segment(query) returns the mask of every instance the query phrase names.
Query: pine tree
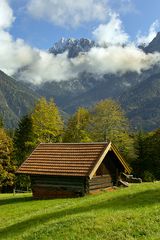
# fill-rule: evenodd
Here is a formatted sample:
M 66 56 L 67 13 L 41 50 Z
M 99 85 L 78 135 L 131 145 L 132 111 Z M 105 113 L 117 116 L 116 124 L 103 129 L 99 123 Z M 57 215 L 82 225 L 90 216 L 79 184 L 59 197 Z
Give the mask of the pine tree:
M 13 140 L 14 152 L 13 156 L 16 163 L 17 168 L 21 165 L 24 160 L 28 157 L 36 145 L 36 143 L 33 131 L 32 124 L 31 116 L 29 115 L 27 115 L 23 117 L 19 120 L 18 127 L 16 128 Z M 17 175 L 16 178 L 15 185 L 16 183 L 16 188 L 19 189 L 27 190 L 30 186 L 30 181 L 29 176 L 23 175 Z
M 31 152 L 34 148 L 36 144 L 35 142 L 36 142 L 33 131 L 31 115 L 27 115 L 23 117 L 19 120 L 18 127 L 16 128 L 13 140 L 14 150 L 14 158 L 16 159 L 18 167 L 22 163 Z

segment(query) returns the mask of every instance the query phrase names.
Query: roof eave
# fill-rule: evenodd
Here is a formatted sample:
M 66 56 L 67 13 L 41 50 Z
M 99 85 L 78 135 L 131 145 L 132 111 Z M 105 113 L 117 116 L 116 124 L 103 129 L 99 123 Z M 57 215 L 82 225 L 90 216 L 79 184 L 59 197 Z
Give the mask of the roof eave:
M 100 165 L 104 159 L 109 150 L 110 150 L 111 146 L 111 142 L 110 141 L 107 145 L 106 143 L 106 146 L 103 151 L 96 163 L 94 167 L 89 174 L 89 179 L 93 179 L 92 178 Z
M 119 152 L 116 147 L 112 142 L 111 144 L 111 148 L 112 150 L 115 154 L 121 163 L 128 174 L 130 174 L 132 170 L 123 158 Z

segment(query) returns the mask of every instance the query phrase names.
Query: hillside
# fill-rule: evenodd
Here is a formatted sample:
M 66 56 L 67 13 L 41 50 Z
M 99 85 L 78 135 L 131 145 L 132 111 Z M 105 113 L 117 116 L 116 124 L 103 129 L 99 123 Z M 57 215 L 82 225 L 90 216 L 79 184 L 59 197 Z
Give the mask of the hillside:
M 122 96 L 120 97 L 120 101 L 122 105 L 122 107 L 126 110 L 128 118 L 132 120 L 131 121 L 132 125 L 136 128 L 148 130 L 159 128 L 160 110 L 159 105 L 160 107 L 160 73 L 153 75 L 146 79 L 145 81 L 141 82 L 127 92 Z
M 38 98 L 38 94 L 37 94 L 24 84 L 20 82 L 18 82 L 4 73 L 4 72 L 0 71 L 0 100 L 1 98 L 0 105 L 0 114 L 2 117 L 5 124 L 5 127 L 10 128 L 12 128 L 16 126 L 17 122 L 21 116 L 31 111 L 37 98 Z
M 14 197 L 13 194 L 0 194 L 0 220 L 1 224 L 0 229 L 0 237 L 4 240 L 10 239 L 15 240 L 37 240 L 35 239 L 44 240 L 52 239 L 57 240 L 61 239 L 72 240 L 91 240 L 105 239 L 120 240 L 131 240 L 135 239 L 146 240 L 159 239 L 160 233 L 159 223 L 160 219 L 159 213 L 160 209 L 160 182 L 153 183 L 144 183 L 137 185 L 135 184 L 126 189 L 120 189 L 112 191 L 103 191 L 97 194 L 87 196 L 82 198 L 66 199 L 38 200 L 32 200 L 31 194 L 16 194 Z

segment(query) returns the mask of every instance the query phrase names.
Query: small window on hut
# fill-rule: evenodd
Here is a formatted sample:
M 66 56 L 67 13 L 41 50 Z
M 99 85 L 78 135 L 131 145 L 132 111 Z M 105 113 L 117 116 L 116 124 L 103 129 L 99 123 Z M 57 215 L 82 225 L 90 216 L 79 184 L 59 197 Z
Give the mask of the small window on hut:
M 96 176 L 100 176 L 105 175 L 109 173 L 104 163 L 101 163 L 101 164 L 97 170 L 96 172 Z

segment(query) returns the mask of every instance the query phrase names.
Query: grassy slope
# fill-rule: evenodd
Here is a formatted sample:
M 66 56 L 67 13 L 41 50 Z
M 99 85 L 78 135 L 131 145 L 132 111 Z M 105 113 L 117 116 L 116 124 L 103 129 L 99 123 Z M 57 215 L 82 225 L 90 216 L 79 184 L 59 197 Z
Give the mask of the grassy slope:
M 13 239 L 20 240 L 24 239 L 28 240 L 39 239 L 55 239 L 65 240 L 70 239 L 82 239 L 86 240 L 91 239 L 126 240 L 137 239 L 160 240 L 160 182 L 155 183 L 151 183 L 136 185 L 132 185 L 126 189 L 121 189 L 111 192 L 102 192 L 96 195 L 90 195 L 83 198 L 67 199 L 41 200 L 32 200 L 31 195 L 29 194 L 16 194 L 16 196 L 9 194 L 0 195 L 0 239 Z

